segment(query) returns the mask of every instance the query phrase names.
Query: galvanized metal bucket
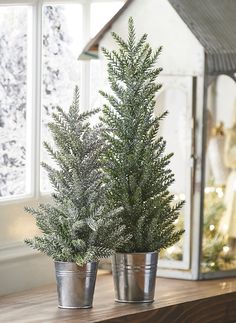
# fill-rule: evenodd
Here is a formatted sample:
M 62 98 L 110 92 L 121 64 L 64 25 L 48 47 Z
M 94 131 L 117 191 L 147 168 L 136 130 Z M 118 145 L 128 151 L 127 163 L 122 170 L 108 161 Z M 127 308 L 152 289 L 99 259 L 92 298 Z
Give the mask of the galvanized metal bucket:
M 58 298 L 58 307 L 61 308 L 75 309 L 76 308 L 90 308 L 92 307 L 97 271 L 98 263 L 96 262 L 87 263 L 86 265 L 82 266 L 77 265 L 76 263 L 55 261 L 55 266 L 57 286 Z
M 115 254 L 112 259 L 112 267 L 114 283 L 115 295 L 115 299 L 117 302 L 132 303 L 150 303 L 154 301 L 155 286 L 158 255 L 156 252 L 151 252 L 149 253 L 124 253 L 126 254 L 119 253 Z

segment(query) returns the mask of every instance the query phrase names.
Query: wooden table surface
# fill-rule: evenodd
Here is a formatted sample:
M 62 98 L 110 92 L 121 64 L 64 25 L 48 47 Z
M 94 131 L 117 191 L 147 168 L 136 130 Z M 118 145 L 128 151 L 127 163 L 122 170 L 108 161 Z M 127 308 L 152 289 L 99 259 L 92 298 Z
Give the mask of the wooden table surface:
M 95 292 L 94 305 L 93 309 L 67 310 L 57 308 L 57 297 L 55 284 L 30 291 L 0 297 L 0 323 L 21 323 L 35 322 L 46 323 L 76 322 L 83 323 L 95 322 L 118 323 L 122 322 L 137 323 L 145 322 L 148 323 L 156 322 L 167 323 L 229 323 L 236 322 L 236 278 L 232 278 L 199 282 L 170 279 L 157 278 L 156 293 L 156 301 L 152 304 L 122 304 L 114 302 L 113 285 L 111 274 L 100 274 L 98 278 Z

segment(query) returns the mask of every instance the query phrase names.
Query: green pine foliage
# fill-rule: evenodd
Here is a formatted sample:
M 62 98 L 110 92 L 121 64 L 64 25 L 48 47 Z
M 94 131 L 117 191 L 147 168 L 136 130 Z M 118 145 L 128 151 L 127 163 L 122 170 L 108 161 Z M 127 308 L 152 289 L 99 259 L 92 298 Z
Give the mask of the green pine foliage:
M 39 250 L 58 261 L 75 262 L 81 265 L 91 261 L 95 261 L 113 254 L 114 250 L 121 246 L 129 237 L 123 238 L 124 226 L 119 223 L 119 209 L 115 208 L 110 212 L 103 207 L 104 192 L 103 175 L 101 168 L 100 156 L 104 152 L 105 146 L 101 137 L 101 127 L 97 126 L 92 128 L 87 119 L 98 111 L 79 113 L 79 91 L 77 86 L 74 93 L 74 99 L 68 113 L 57 107 L 57 113 L 52 114 L 53 120 L 49 125 L 55 144 L 55 150 L 45 141 L 44 146 L 58 166 L 55 168 L 43 163 L 44 168 L 46 169 L 54 190 L 52 197 L 53 203 L 39 205 L 38 209 L 26 208 L 28 212 L 35 216 L 37 225 L 43 234 L 38 236 L 33 239 L 27 239 L 26 243 L 32 247 Z
M 123 224 L 126 228 L 126 235 L 133 235 L 127 244 L 116 249 L 121 252 L 147 252 L 159 250 L 168 247 L 179 240 L 183 230 L 176 231 L 173 223 L 178 217 L 183 202 L 173 204 L 174 197 L 168 190 L 174 179 L 174 175 L 168 167 L 172 154 L 164 154 L 166 143 L 159 133 L 160 122 L 167 115 L 167 111 L 156 118 L 154 112 L 156 102 L 155 96 L 161 85 L 155 82 L 162 68 L 156 68 L 155 64 L 162 48 L 160 48 L 154 52 L 146 40 L 148 35 L 144 34 L 137 42 L 133 20 L 130 17 L 128 27 L 128 41 L 123 40 L 120 36 L 113 32 L 112 35 L 118 46 L 117 50 L 109 51 L 103 47 L 103 52 L 108 61 L 108 78 L 112 94 L 100 92 L 107 102 L 103 107 L 103 114 L 101 118 L 104 124 L 103 139 L 107 142 L 108 148 L 104 153 L 104 169 L 106 185 L 106 202 L 110 209 L 123 208 L 120 216 Z

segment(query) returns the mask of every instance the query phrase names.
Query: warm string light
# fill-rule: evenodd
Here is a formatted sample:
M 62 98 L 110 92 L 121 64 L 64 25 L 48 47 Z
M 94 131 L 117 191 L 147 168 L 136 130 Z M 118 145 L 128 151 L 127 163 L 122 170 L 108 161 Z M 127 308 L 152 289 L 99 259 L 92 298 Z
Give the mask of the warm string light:
M 222 198 L 224 196 L 223 189 L 219 187 L 217 189 L 216 187 L 216 192 L 219 198 Z
M 221 222 L 222 215 L 225 209 L 225 203 L 224 199 L 225 193 L 225 185 L 213 185 L 206 186 L 204 190 L 205 194 L 204 214 L 205 216 L 204 231 L 203 254 L 202 269 L 207 272 L 210 271 L 224 270 L 230 268 L 235 265 L 235 258 L 233 254 L 232 249 L 228 242 L 228 230 L 229 228 L 227 224 Z
M 205 192 L 206 194 L 215 193 L 217 194 L 218 198 L 222 199 L 224 195 L 224 192 L 222 187 L 217 187 L 211 186 L 205 188 Z M 185 194 L 181 193 L 179 194 L 175 194 L 174 197 L 174 201 L 186 200 L 185 199 Z M 176 246 L 172 246 L 168 248 L 167 248 L 166 252 L 170 255 L 171 255 L 178 251 L 177 250 Z M 222 248 L 223 255 L 224 254 L 228 254 L 230 250 L 230 247 L 226 245 Z M 212 232 L 216 230 L 216 228 L 214 224 L 210 224 L 209 227 L 210 232 Z M 216 263 L 215 262 L 211 262 L 210 265 L 210 267 L 215 267 Z M 179 221 L 179 219 L 176 219 L 174 222 L 175 225 L 177 225 Z M 226 225 L 224 225 L 224 229 L 226 229 Z
M 205 192 L 206 194 L 215 193 L 216 193 L 220 199 L 223 198 L 224 194 L 223 189 L 222 187 L 216 187 L 210 186 L 212 187 L 205 187 L 204 193 Z
M 223 247 L 223 251 L 226 255 L 230 250 L 230 247 L 226 245 L 226 246 Z
M 214 231 L 215 229 L 215 225 L 211 224 L 209 227 L 210 231 Z
M 215 187 L 205 187 L 205 190 L 204 190 L 206 194 L 212 193 L 215 192 Z
M 167 253 L 171 255 L 172 254 L 176 251 L 176 247 L 174 246 L 170 246 L 172 247 L 167 248 Z
M 173 223 L 175 225 L 177 225 L 179 221 L 178 217 Z

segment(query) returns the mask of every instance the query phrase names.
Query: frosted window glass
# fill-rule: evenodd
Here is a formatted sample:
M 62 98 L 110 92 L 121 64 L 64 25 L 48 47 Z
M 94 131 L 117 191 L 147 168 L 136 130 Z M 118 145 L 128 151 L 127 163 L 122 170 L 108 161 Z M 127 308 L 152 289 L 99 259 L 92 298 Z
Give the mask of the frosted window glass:
M 169 113 L 160 126 L 160 133 L 166 141 L 166 153 L 174 152 L 174 155 L 171 160 L 170 167 L 175 176 L 175 182 L 172 184 L 170 189 L 171 193 L 175 195 L 175 203 L 186 199 L 186 193 L 189 188 L 187 181 L 187 174 L 186 170 L 188 169 L 191 144 L 191 138 L 189 135 L 189 122 L 190 124 L 188 109 L 186 92 L 181 89 L 175 88 L 169 88 L 161 94 L 158 100 L 158 107 L 168 107 L 168 111 Z M 161 259 L 176 260 L 180 261 L 183 260 L 184 252 L 184 234 L 179 241 L 173 246 L 163 251 L 160 256 Z M 177 229 L 184 229 L 184 216 L 185 208 L 184 206 L 180 213 L 180 217 L 175 223 Z M 156 114 L 161 113 L 159 109 L 157 109 Z
M 68 4 L 66 5 L 47 5 L 43 7 L 43 71 L 42 94 L 42 142 L 45 141 L 52 143 L 52 139 L 47 125 L 51 120 L 52 113 L 58 105 L 65 109 L 68 109 L 73 97 L 73 91 L 76 84 L 80 86 L 81 78 L 81 63 L 78 59 L 78 55 L 81 50 L 83 45 L 82 38 L 82 9 L 80 4 Z M 50 184 L 46 172 L 41 168 L 41 191 L 46 192 L 50 191 Z M 52 165 L 52 161 L 46 152 L 44 148 L 41 149 L 41 160 Z
M 207 123 L 205 154 L 205 178 L 204 201 L 204 212 L 202 232 L 202 246 L 201 271 L 205 273 L 231 270 L 235 270 L 236 266 L 236 84 L 232 78 L 224 75 L 219 75 L 208 88 L 207 113 Z
M 29 189 L 28 185 L 30 173 L 27 166 L 28 154 L 27 142 L 29 135 L 27 137 L 27 124 L 28 112 L 27 108 L 28 96 L 28 83 L 27 78 L 28 66 L 28 55 L 27 55 L 29 44 L 28 30 L 31 11 L 29 7 L 25 6 L 5 6 L 0 8 L 0 199 L 2 198 L 21 195 L 27 193 Z

